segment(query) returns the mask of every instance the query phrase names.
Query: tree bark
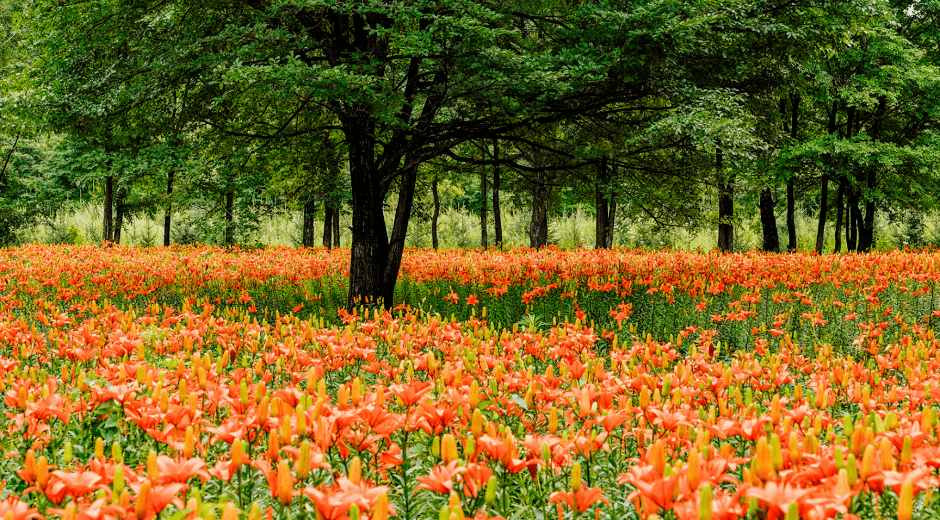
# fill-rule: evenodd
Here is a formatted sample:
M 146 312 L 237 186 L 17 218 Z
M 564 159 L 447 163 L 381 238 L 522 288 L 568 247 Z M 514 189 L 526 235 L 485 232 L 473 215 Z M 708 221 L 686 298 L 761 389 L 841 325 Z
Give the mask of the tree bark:
M 340 225 L 341 203 L 337 202 L 332 208 L 333 212 L 332 222 L 333 228 L 333 248 L 338 250 L 341 246 L 341 229 Z
M 867 167 L 867 177 L 866 181 L 867 193 L 865 199 L 865 205 L 864 218 L 860 221 L 858 247 L 859 251 L 867 252 L 872 250 L 875 246 L 874 227 L 875 205 L 875 190 L 877 186 L 877 165 L 872 165 Z M 886 100 L 883 96 L 880 100 L 875 112 L 872 125 L 872 141 L 880 141 L 883 121 L 886 110 Z
M 723 164 L 723 153 L 719 146 L 716 150 L 716 172 L 719 179 L 718 188 L 719 195 L 718 200 L 718 237 L 717 246 L 721 251 L 729 252 L 733 249 L 734 241 L 734 230 L 733 226 L 734 210 L 733 202 L 734 178 L 725 176 Z
M 837 211 L 835 233 L 835 238 L 834 253 L 838 253 L 841 252 L 842 240 L 842 229 L 844 209 L 845 206 L 844 201 L 845 183 L 848 181 L 844 178 L 840 180 L 837 195 L 837 203 L 836 201 Z
M 121 189 L 117 189 L 118 194 L 115 197 L 115 212 L 114 233 L 113 231 L 114 238 L 113 242 L 116 244 L 121 244 L 121 236 L 125 211 L 125 205 L 126 195 Z
M 498 162 L 493 167 L 493 186 L 492 195 L 494 227 L 494 238 L 497 248 L 502 249 L 503 243 L 503 239 L 500 204 L 500 167 L 498 163 L 499 155 L 498 140 L 494 139 L 494 160 Z
M 487 189 L 487 182 L 485 168 L 481 170 L 480 178 L 481 200 L 481 207 L 480 211 L 481 221 L 481 247 L 485 250 L 488 246 L 488 240 L 487 229 L 488 225 L 487 218 L 487 206 L 488 202 Z
M 792 173 L 787 182 L 787 219 L 788 241 L 788 251 L 794 251 L 797 247 L 797 233 L 795 223 L 795 182 Z M 796 141 L 797 135 L 798 112 L 800 100 L 798 92 L 791 94 L 791 112 L 790 133 L 791 141 Z
M 312 199 L 303 205 L 302 245 L 303 247 L 308 248 L 315 247 L 315 215 L 316 207 L 315 200 Z
M 227 247 L 233 245 L 234 241 L 234 190 L 229 189 L 225 196 L 225 218 L 224 243 Z
M 432 183 L 433 210 L 431 224 L 431 230 L 432 246 L 434 250 L 438 250 L 439 248 L 438 226 L 440 211 L 440 202 L 438 188 L 438 184 L 439 180 L 437 174 L 435 174 Z M 496 192 L 494 192 L 494 197 L 497 197 Z
M 548 187 L 540 181 L 540 175 L 536 174 L 532 187 L 532 196 L 531 217 L 529 225 L 529 229 L 530 247 L 536 249 L 544 247 L 547 243 L 547 222 L 548 204 L 547 197 Z
M 613 239 L 613 229 L 616 210 L 616 201 L 609 194 L 609 183 L 615 175 L 610 168 L 607 158 L 604 158 L 598 166 L 598 174 L 595 186 L 595 249 L 612 247 Z
M 333 244 L 333 239 L 332 235 L 333 231 L 333 212 L 328 200 L 324 206 L 324 221 L 322 243 L 327 249 L 331 249 Z
M 858 232 L 860 217 L 860 211 L 858 206 L 859 202 L 859 195 L 856 188 L 850 188 L 848 200 L 847 215 L 848 224 L 847 233 L 847 251 L 858 251 Z
M 105 242 L 112 242 L 114 237 L 113 234 L 113 219 L 114 177 L 112 174 L 105 177 L 104 196 L 104 210 L 103 219 L 102 240 Z
M 774 198 L 772 190 L 769 187 L 762 190 L 759 197 L 759 206 L 762 226 L 763 242 L 763 250 L 769 252 L 779 252 L 779 239 L 776 220 L 774 212 Z
M 824 173 L 821 179 L 821 187 L 820 202 L 817 231 L 815 250 L 818 254 L 822 254 L 825 240 L 825 228 L 827 220 L 828 203 L 829 173 Z M 836 118 L 838 110 L 838 100 L 835 100 L 828 115 L 828 131 L 830 135 L 834 135 L 837 131 L 836 124 Z M 833 167 L 831 154 L 826 154 L 825 161 L 825 168 L 832 169 Z
M 170 170 L 168 173 L 167 182 L 167 188 L 166 192 L 167 198 L 167 204 L 164 216 L 164 246 L 170 246 L 171 216 L 172 207 L 169 198 L 172 193 L 174 176 L 174 171 Z

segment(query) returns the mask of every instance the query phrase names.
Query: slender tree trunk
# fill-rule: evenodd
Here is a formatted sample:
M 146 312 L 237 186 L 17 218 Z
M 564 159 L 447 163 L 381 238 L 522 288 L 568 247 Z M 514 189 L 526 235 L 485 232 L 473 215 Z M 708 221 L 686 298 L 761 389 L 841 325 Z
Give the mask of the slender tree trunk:
M 171 215 L 172 207 L 169 198 L 173 190 L 174 170 L 169 170 L 167 178 L 167 187 L 166 191 L 167 199 L 167 204 L 164 216 L 164 246 L 169 246 L 171 237 Z
M 607 159 L 605 156 L 597 166 L 597 178 L 595 184 L 595 249 L 606 248 L 607 239 L 606 235 L 608 228 L 608 224 L 607 220 L 609 215 L 608 199 L 606 193 L 606 185 L 609 181 L 608 166 Z
M 435 174 L 432 183 L 433 213 L 432 212 L 431 230 L 432 246 L 434 250 L 438 250 L 439 248 L 438 226 L 440 211 L 440 202 L 438 188 L 438 184 L 439 180 L 437 175 Z M 494 191 L 494 198 L 496 195 Z
M 613 230 L 616 213 L 616 201 L 610 194 L 610 180 L 616 177 L 616 171 L 609 166 L 607 158 L 604 158 L 598 166 L 598 175 L 595 187 L 595 248 L 611 248 L 613 241 Z
M 795 181 L 792 172 L 787 182 L 787 219 L 788 241 L 788 251 L 794 251 L 797 247 L 797 234 L 795 222 Z M 798 92 L 791 94 L 791 113 L 790 134 L 791 140 L 795 142 L 797 137 L 797 128 L 800 98 Z
M 845 185 L 847 181 L 843 178 L 839 183 L 836 206 L 837 206 L 837 211 L 835 233 L 835 240 L 834 253 L 838 253 L 841 252 L 842 240 L 842 228 L 844 208 L 844 199 Z
M 858 232 L 861 214 L 858 206 L 859 202 L 859 195 L 857 189 L 853 188 L 850 192 L 848 204 L 848 213 L 847 218 L 849 222 L 849 226 L 847 232 L 847 251 L 858 251 Z
M 104 196 L 104 207 L 102 235 L 102 240 L 106 242 L 112 242 L 114 237 L 113 232 L 113 216 L 114 194 L 114 175 L 109 175 L 105 177 Z
M 382 302 L 389 307 L 393 305 L 394 290 L 399 274 L 407 233 L 407 229 L 412 211 L 417 175 L 418 166 L 413 166 L 402 171 L 397 207 L 389 243 L 387 259 L 384 272 Z M 410 164 L 412 158 L 406 156 L 405 163 Z M 380 213 L 381 223 L 384 229 L 384 216 Z
M 824 173 L 821 179 L 821 189 L 819 213 L 817 231 L 815 250 L 818 254 L 822 254 L 825 240 L 825 228 L 827 220 L 828 206 L 828 191 L 830 178 L 828 173 Z M 830 135 L 835 135 L 837 131 L 836 124 L 836 119 L 839 105 L 837 100 L 833 102 L 831 110 L 828 115 L 828 131 Z M 833 169 L 832 159 L 831 155 L 827 154 L 825 160 L 826 169 Z
M 304 204 L 303 209 L 302 243 L 303 247 L 310 248 L 315 246 L 315 216 L 316 207 L 315 200 L 312 199 Z
M 332 207 L 333 211 L 332 223 L 333 227 L 333 248 L 338 250 L 341 246 L 341 230 L 340 223 L 341 207 L 342 203 L 338 202 Z
M 503 246 L 503 239 L 500 204 L 500 165 L 498 164 L 499 156 L 498 140 L 494 140 L 494 160 L 498 162 L 493 166 L 493 186 L 492 195 L 494 227 L 494 238 L 496 246 L 501 250 Z
M 225 219 L 224 240 L 225 246 L 231 246 L 234 242 L 234 190 L 230 189 L 225 196 Z
M 719 179 L 718 190 L 719 194 L 718 199 L 718 239 L 717 246 L 721 251 L 729 252 L 733 249 L 734 239 L 734 230 L 733 226 L 734 210 L 733 202 L 734 182 L 733 176 L 726 176 L 724 172 L 723 161 L 723 154 L 720 147 L 716 149 L 716 171 Z
M 333 244 L 333 239 L 332 235 L 333 231 L 333 211 L 328 200 L 324 207 L 324 221 L 322 243 L 324 247 L 331 249 Z
M 861 221 L 859 231 L 859 238 L 858 249 L 864 252 L 871 251 L 874 247 L 875 243 L 874 230 L 875 200 L 874 196 L 877 185 L 877 165 L 872 165 L 867 167 L 867 195 L 865 199 L 865 206 L 864 217 Z M 882 124 L 886 110 L 886 100 L 883 96 L 880 100 L 873 119 L 872 128 L 872 141 L 880 141 L 881 137 Z
M 125 210 L 125 206 L 126 194 L 119 188 L 118 193 L 115 197 L 115 209 L 114 238 L 113 242 L 116 244 L 120 244 Z
M 776 220 L 774 212 L 774 198 L 772 190 L 769 187 L 762 190 L 759 197 L 759 206 L 762 226 L 763 242 L 763 250 L 769 252 L 779 252 L 779 239 Z
M 481 171 L 480 178 L 481 200 L 481 207 L 480 211 L 481 221 L 481 247 L 485 250 L 488 246 L 488 240 L 487 229 L 488 225 L 487 218 L 487 207 L 488 203 L 487 188 L 487 182 L 485 168 Z
M 821 193 L 819 213 L 817 232 L 816 243 L 815 249 L 817 253 L 822 254 L 822 250 L 825 238 L 825 232 L 828 198 L 828 189 L 829 179 L 828 175 L 823 175 L 821 181 Z

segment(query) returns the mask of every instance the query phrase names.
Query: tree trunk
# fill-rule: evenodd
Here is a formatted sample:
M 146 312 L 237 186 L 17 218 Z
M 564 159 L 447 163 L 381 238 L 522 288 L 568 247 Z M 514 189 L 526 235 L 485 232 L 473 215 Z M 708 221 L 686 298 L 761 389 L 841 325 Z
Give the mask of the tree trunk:
M 495 245 L 502 250 L 503 243 L 503 239 L 500 204 L 500 197 L 499 193 L 500 187 L 500 167 L 498 163 L 499 155 L 498 140 L 494 140 L 494 160 L 498 162 L 493 166 L 493 186 L 492 195 L 494 227 L 494 235 Z
M 719 213 L 718 216 L 718 239 L 717 246 L 721 251 L 729 252 L 733 249 L 734 239 L 734 230 L 733 226 L 734 210 L 733 202 L 734 180 L 733 176 L 725 177 L 723 165 L 723 154 L 720 147 L 716 149 L 716 172 L 719 179 L 718 189 L 719 193 L 718 204 Z
M 598 176 L 595 185 L 595 249 L 610 248 L 613 242 L 613 230 L 616 208 L 616 202 L 609 194 L 609 183 L 615 175 L 610 169 L 607 158 L 604 158 L 598 166 Z
M 328 249 L 332 249 L 333 240 L 332 236 L 333 228 L 333 212 L 328 200 L 324 206 L 324 223 L 323 230 L 322 245 Z
M 352 240 L 350 258 L 349 293 L 346 306 L 351 308 L 366 303 L 379 304 L 385 293 L 384 276 L 389 254 L 389 244 L 382 206 L 384 197 L 375 167 L 374 156 L 375 152 L 374 121 L 367 117 L 352 117 L 343 122 L 348 148 L 352 198 Z M 386 307 L 392 302 L 385 302 Z
M 529 225 L 530 248 L 538 249 L 547 245 L 547 220 L 548 206 L 547 195 L 548 187 L 540 181 L 540 176 L 537 174 L 532 186 L 532 208 L 531 217 Z
M 865 207 L 864 218 L 860 221 L 858 250 L 864 252 L 871 251 L 875 246 L 874 227 L 875 205 L 875 190 L 877 186 L 876 171 L 877 173 L 877 165 L 871 165 L 867 167 L 867 194 L 865 198 Z M 883 96 L 880 100 L 873 119 L 872 128 L 872 141 L 880 141 L 881 137 L 882 124 L 886 110 L 886 100 Z
M 234 241 L 234 190 L 230 190 L 226 193 L 225 202 L 225 218 L 224 243 L 227 247 L 233 245 Z
M 400 269 L 410 217 L 412 212 L 418 167 L 416 165 L 402 171 L 400 185 L 399 194 L 391 236 L 389 241 L 388 252 L 384 269 L 382 301 L 386 306 L 391 307 L 393 303 L 394 291 Z M 380 223 L 384 229 L 384 216 L 380 213 Z M 405 164 L 412 163 L 411 157 L 405 157 Z M 381 203 L 378 207 L 381 211 Z
M 308 248 L 315 247 L 315 215 L 316 207 L 315 200 L 312 199 L 303 205 L 302 245 L 303 247 Z
M 837 206 L 837 212 L 835 232 L 835 238 L 834 253 L 838 253 L 841 252 L 842 238 L 842 229 L 844 209 L 845 205 L 844 200 L 845 185 L 847 181 L 844 177 L 839 183 L 836 206 Z
M 487 220 L 487 206 L 488 202 L 487 191 L 487 184 L 485 168 L 481 171 L 480 178 L 481 200 L 481 207 L 480 211 L 481 221 L 481 247 L 485 250 L 488 246 L 488 240 L 487 229 L 488 225 Z
M 113 242 L 113 226 L 114 178 L 112 174 L 105 177 L 104 196 L 104 207 L 102 240 L 105 242 Z
M 166 192 L 167 198 L 167 204 L 164 216 L 164 246 L 170 246 L 171 219 L 171 214 L 172 208 L 169 199 L 173 189 L 174 171 L 170 169 L 167 179 L 167 188 Z
M 759 197 L 759 206 L 762 226 L 763 242 L 763 250 L 769 252 L 779 252 L 779 239 L 776 220 L 774 213 L 774 209 L 775 203 L 772 191 L 769 187 L 762 190 Z
M 120 188 L 116 197 L 115 198 L 115 216 L 114 229 L 113 233 L 114 237 L 113 243 L 117 244 L 121 244 L 121 235 L 123 224 L 125 209 L 126 194 Z
M 847 218 L 849 224 L 847 231 L 847 251 L 858 251 L 858 232 L 860 217 L 860 211 L 858 207 L 859 201 L 859 195 L 857 189 L 851 187 L 848 199 Z
M 333 211 L 332 223 L 333 227 L 333 248 L 338 250 L 341 246 L 341 229 L 340 224 L 341 204 L 342 203 L 338 202 L 332 207 Z
M 797 247 L 797 233 L 795 223 L 795 191 L 794 186 L 795 182 L 792 173 L 787 182 L 787 218 L 788 240 L 788 251 L 794 251 Z M 791 140 L 795 142 L 797 135 L 798 111 L 800 100 L 799 94 L 793 93 L 791 96 L 791 111 L 790 134 Z
M 825 228 L 827 220 L 828 204 L 828 190 L 830 177 L 828 173 L 824 173 L 821 180 L 821 193 L 815 250 L 818 254 L 822 254 L 825 238 Z M 833 136 L 837 131 L 836 124 L 836 120 L 838 109 L 838 100 L 835 100 L 828 115 L 828 133 Z M 832 170 L 833 168 L 832 159 L 831 154 L 826 154 L 825 159 L 825 168 Z
M 827 210 L 828 198 L 828 189 L 829 179 L 828 175 L 823 175 L 821 182 L 821 193 L 819 213 L 815 250 L 818 254 L 822 254 L 823 245 L 824 245 Z
M 432 212 L 431 230 L 432 246 L 434 250 L 439 250 L 438 224 L 440 211 L 440 202 L 438 188 L 438 177 L 435 173 L 432 183 L 433 213 Z M 494 191 L 494 197 L 497 197 L 496 192 Z M 499 189 L 498 186 L 493 189 Z

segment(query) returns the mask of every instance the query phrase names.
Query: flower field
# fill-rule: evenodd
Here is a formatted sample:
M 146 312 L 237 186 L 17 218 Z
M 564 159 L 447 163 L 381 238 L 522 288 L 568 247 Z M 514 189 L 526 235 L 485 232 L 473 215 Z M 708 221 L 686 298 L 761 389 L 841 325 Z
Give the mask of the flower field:
M 3 396 L 0 515 L 5 520 L 33 518 L 183 518 L 448 519 L 503 517 L 507 519 L 642 518 L 716 519 L 933 518 L 940 516 L 940 419 L 940 343 L 933 330 L 940 321 L 940 254 L 908 252 L 837 256 L 608 251 L 408 251 L 405 256 L 394 309 L 343 311 L 348 251 L 276 249 L 244 251 L 203 248 L 121 248 L 28 246 L 0 252 L 0 392 Z

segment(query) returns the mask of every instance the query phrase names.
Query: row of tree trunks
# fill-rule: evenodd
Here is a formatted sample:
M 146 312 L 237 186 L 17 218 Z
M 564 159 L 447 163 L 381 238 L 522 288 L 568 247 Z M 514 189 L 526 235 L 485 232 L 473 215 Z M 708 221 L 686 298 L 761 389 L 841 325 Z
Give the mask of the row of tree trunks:
M 779 239 L 774 211 L 775 202 L 773 192 L 771 188 L 767 187 L 760 192 L 759 201 L 760 219 L 761 217 L 763 240 L 763 250 L 769 252 L 779 252 Z

